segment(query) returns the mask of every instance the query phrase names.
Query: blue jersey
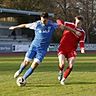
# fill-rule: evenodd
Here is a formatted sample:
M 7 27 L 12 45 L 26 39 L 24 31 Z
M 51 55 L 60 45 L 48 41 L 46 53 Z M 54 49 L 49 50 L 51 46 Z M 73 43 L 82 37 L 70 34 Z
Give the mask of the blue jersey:
M 40 49 L 45 49 L 46 51 L 50 43 L 52 36 L 52 34 L 58 26 L 57 23 L 53 23 L 53 22 L 49 20 L 47 25 L 44 25 L 39 19 L 39 21 L 27 24 L 26 27 L 31 29 L 35 30 L 35 35 L 34 39 L 31 44 L 31 47 L 33 45 Z

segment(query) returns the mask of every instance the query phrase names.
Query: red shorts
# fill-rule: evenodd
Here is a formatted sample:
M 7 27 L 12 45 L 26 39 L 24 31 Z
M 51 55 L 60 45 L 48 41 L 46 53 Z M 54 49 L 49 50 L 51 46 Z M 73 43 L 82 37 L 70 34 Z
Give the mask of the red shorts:
M 76 57 L 77 55 L 76 51 L 71 51 L 67 52 L 69 51 L 65 51 L 61 50 L 63 51 L 59 50 L 58 53 L 58 55 L 63 54 L 67 59 L 71 57 Z

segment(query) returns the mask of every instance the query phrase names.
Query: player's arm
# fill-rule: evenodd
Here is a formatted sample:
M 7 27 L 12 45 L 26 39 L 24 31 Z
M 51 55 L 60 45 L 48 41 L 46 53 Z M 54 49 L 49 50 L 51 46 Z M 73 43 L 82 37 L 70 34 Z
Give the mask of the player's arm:
M 61 29 L 63 30 L 66 29 L 71 31 L 69 32 L 72 32 L 79 36 L 82 34 L 80 32 L 73 29 L 69 27 L 64 25 L 64 21 L 60 20 L 57 20 L 57 22 Z
M 82 40 L 80 43 L 80 47 L 81 53 L 85 53 L 84 42 Z
M 9 27 L 9 29 L 13 30 L 17 28 L 26 28 L 26 24 L 19 24 L 21 25 L 13 26 Z
M 13 30 L 17 28 L 27 28 L 35 30 L 37 25 L 37 22 L 32 22 L 34 23 L 22 24 L 16 26 L 12 26 L 8 28 L 12 30 Z
M 67 26 L 63 25 L 60 26 L 65 28 L 64 29 L 70 30 L 70 32 L 72 32 L 79 36 L 82 34 L 80 32 L 73 29 Z
M 81 53 L 85 53 L 84 43 L 85 39 L 85 33 L 82 33 L 81 37 L 79 42 L 80 46 Z

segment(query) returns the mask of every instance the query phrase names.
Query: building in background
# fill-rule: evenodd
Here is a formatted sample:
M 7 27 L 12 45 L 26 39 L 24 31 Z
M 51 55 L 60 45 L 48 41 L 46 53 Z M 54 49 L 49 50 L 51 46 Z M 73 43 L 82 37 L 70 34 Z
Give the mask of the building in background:
M 40 17 L 40 16 L 42 12 L 38 12 L 28 11 L 20 10 L 12 9 L 0 8 L 0 52 L 8 52 L 6 51 L 10 52 L 13 51 L 11 52 L 15 51 L 15 49 L 17 50 L 22 49 L 21 52 L 22 50 L 24 51 L 27 48 L 25 47 L 26 43 L 28 48 L 30 44 L 30 43 L 34 37 L 34 32 L 31 31 L 33 30 L 27 29 L 19 29 L 11 30 L 7 29 L 11 26 L 12 26 L 24 23 L 30 23 L 35 21 L 41 18 Z M 49 13 L 49 16 L 52 17 L 55 15 L 53 13 Z M 24 50 L 21 48 L 23 48 L 23 44 L 25 48 Z
M 15 25 L 24 23 L 28 23 L 38 20 L 40 18 L 40 14 L 43 12 L 38 12 L 28 11 L 20 10 L 10 9 L 0 8 L 0 36 L 4 38 L 5 37 L 7 37 L 11 35 L 12 34 L 11 30 L 8 30 L 9 27 Z M 28 29 L 19 29 L 15 30 L 16 34 L 14 35 L 17 35 L 17 40 L 18 38 L 18 37 L 23 36 L 22 39 L 24 36 L 29 38 L 29 39 L 33 37 L 34 37 L 34 33 L 32 32 Z M 49 14 L 50 16 L 54 16 L 54 14 L 50 13 Z

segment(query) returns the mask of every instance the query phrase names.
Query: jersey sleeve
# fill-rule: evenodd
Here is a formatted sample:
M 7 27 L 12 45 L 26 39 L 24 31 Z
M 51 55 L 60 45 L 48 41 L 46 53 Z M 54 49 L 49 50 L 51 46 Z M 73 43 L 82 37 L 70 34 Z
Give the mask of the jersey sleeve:
M 59 26 L 62 25 L 73 28 L 74 30 L 75 26 L 74 23 L 65 21 L 59 19 L 58 18 L 57 23 Z
M 33 22 L 33 23 L 26 24 L 26 28 L 32 29 L 35 30 L 37 25 L 37 22 Z
M 85 32 L 82 32 L 82 34 L 80 38 L 79 45 L 80 43 L 80 49 L 83 48 L 84 48 L 85 36 Z
M 55 30 L 59 27 L 57 23 L 53 23 L 53 26 Z

